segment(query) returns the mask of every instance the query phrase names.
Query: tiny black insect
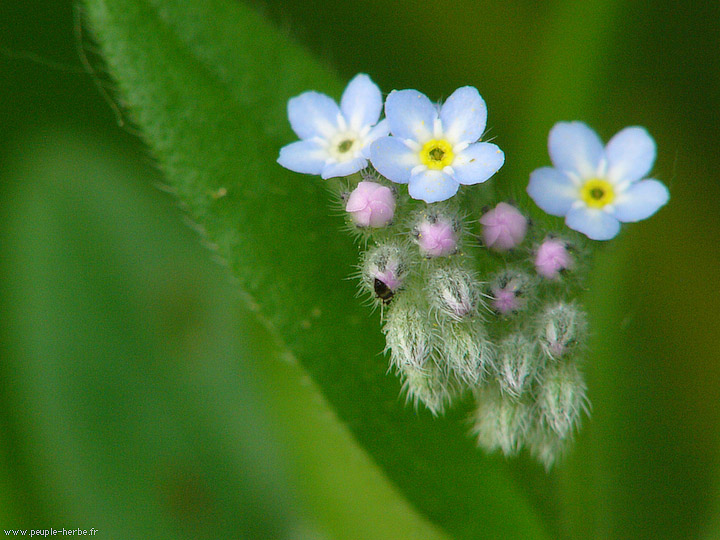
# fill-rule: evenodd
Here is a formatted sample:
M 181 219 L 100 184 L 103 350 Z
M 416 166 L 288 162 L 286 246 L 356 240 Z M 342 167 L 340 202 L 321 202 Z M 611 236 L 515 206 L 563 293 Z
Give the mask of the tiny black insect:
M 389 288 L 386 284 L 376 277 L 374 280 L 374 291 L 376 296 L 383 301 L 384 304 L 388 304 L 394 295 L 393 290 Z

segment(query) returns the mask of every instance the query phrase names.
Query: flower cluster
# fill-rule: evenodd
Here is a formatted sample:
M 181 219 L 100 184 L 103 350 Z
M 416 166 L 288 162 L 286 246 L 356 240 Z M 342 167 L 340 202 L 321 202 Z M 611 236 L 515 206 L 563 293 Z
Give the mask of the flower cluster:
M 489 193 L 474 196 L 466 186 L 485 183 L 503 167 L 505 155 L 497 145 L 482 140 L 487 120 L 487 106 L 475 87 L 459 88 L 438 105 L 416 90 L 393 90 L 383 104 L 380 90 L 367 75 L 359 74 L 347 85 L 339 104 L 324 94 L 308 91 L 288 101 L 289 124 L 300 139 L 282 148 L 277 162 L 291 171 L 322 176 L 345 211 L 347 228 L 361 241 L 360 287 L 380 309 L 391 367 L 398 373 L 408 400 L 439 415 L 460 396 L 471 393 L 477 403 L 472 431 L 481 447 L 511 455 L 525 448 L 548 469 L 559 458 L 587 409 L 586 388 L 580 368 L 587 337 L 586 315 L 576 297 L 584 287 L 592 245 L 586 240 L 609 240 L 618 234 L 621 222 L 635 222 L 649 217 L 669 200 L 668 189 L 657 180 L 646 178 L 657 156 L 654 141 L 642 127 L 624 128 L 604 146 L 595 132 L 581 122 L 559 123 L 550 131 L 548 147 L 553 166 L 532 171 L 526 193 L 547 214 L 564 217 L 567 229 L 553 230 L 528 216 L 533 209 L 505 200 L 488 207 Z

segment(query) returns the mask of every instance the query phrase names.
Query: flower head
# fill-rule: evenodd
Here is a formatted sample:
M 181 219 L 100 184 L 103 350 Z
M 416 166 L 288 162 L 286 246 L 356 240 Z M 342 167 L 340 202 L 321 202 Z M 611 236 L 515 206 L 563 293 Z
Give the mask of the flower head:
M 502 202 L 493 209 L 485 213 L 479 220 L 483 227 L 483 240 L 486 246 L 497 251 L 507 251 L 514 248 L 522 242 L 526 235 L 528 222 L 526 217 L 512 205 Z
M 392 221 L 396 205 L 394 196 L 391 189 L 378 183 L 367 181 L 361 181 L 358 185 L 350 194 L 346 204 L 346 209 L 355 224 L 360 227 L 371 227 L 376 228 L 386 226 Z
M 527 192 L 539 207 L 551 215 L 564 216 L 567 226 L 584 234 L 594 240 L 607 240 L 617 236 L 621 222 L 636 222 L 650 217 L 669 200 L 669 192 L 661 182 L 653 179 L 643 179 L 652 168 L 656 155 L 655 143 L 645 129 L 640 127 L 628 127 L 616 134 L 604 148 L 597 134 L 582 122 L 560 122 L 551 129 L 548 142 L 550 158 L 554 166 L 537 169 L 531 174 Z
M 388 134 L 387 121 L 378 122 L 382 109 L 382 97 L 379 89 L 366 74 L 358 74 L 350 82 L 342 95 L 340 106 L 328 96 L 314 91 L 307 92 L 288 100 L 288 114 L 291 127 L 301 140 L 283 147 L 277 160 L 280 165 L 295 172 L 321 175 L 324 179 L 354 174 L 367 166 L 367 153 L 370 144 L 379 137 Z
M 456 194 L 460 184 L 469 185 L 484 182 L 497 172 L 504 162 L 504 153 L 494 144 L 478 142 L 486 126 L 487 110 L 485 103 L 474 87 L 466 86 L 456 90 L 439 109 L 423 94 L 415 90 L 392 91 L 385 102 L 385 112 L 392 136 L 378 138 L 370 147 L 370 159 L 374 167 L 384 176 L 396 183 L 407 183 L 410 196 L 430 203 L 445 200 Z

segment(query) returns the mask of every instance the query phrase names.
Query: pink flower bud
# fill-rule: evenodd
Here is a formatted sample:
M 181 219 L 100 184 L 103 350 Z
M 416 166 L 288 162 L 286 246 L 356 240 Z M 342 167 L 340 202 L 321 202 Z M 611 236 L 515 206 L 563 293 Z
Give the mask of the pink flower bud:
M 496 290 L 493 290 L 493 294 L 492 307 L 498 312 L 503 315 L 509 314 L 519 310 L 522 300 L 517 295 L 515 291 L 506 289 L 500 289 Z
M 386 287 L 392 291 L 398 290 L 402 283 L 402 273 L 400 267 L 400 262 L 396 260 L 389 260 L 383 269 L 378 268 L 373 278 L 382 282 Z M 377 284 L 375 284 L 375 288 L 377 289 Z
M 457 245 L 458 241 L 456 228 L 449 218 L 441 217 L 433 217 L 424 220 L 417 225 L 415 229 L 415 234 L 416 240 L 423 255 L 430 257 L 439 257 L 451 255 L 457 251 Z
M 404 252 L 399 246 L 391 244 L 383 244 L 370 249 L 364 256 L 361 275 L 363 283 L 367 290 L 372 293 L 375 298 L 385 304 L 389 303 L 397 292 L 402 286 L 408 270 L 407 263 Z
M 352 192 L 347 200 L 346 211 L 350 213 L 352 219 L 355 224 L 360 227 L 372 227 L 376 228 L 385 226 L 392 221 L 396 205 L 394 196 L 391 189 L 387 187 L 374 182 L 365 181 L 361 181 L 356 188 Z
M 536 254 L 534 263 L 536 270 L 539 275 L 548 279 L 556 279 L 561 271 L 569 268 L 572 264 L 572 259 L 567 249 L 566 243 L 558 239 L 546 238 L 538 249 Z
M 484 214 L 479 220 L 483 227 L 483 239 L 486 246 L 497 251 L 507 251 L 515 247 L 521 243 L 525 236 L 528 223 L 526 217 L 514 207 L 506 203 L 501 202 L 493 209 Z
M 532 279 L 525 273 L 512 270 L 508 270 L 498 275 L 492 282 L 490 286 L 490 290 L 492 299 L 491 304 L 494 310 L 501 315 L 508 316 L 524 308 L 528 300 L 527 296 L 532 287 Z

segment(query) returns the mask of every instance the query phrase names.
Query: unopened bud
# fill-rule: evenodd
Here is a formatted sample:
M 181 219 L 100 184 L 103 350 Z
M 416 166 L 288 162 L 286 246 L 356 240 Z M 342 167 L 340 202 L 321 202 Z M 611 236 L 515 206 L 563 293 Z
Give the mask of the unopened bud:
M 529 389 L 542 363 L 542 358 L 538 351 L 536 343 L 521 333 L 514 333 L 502 340 L 498 349 L 497 368 L 501 389 L 514 398 L 518 398 Z
M 556 433 L 543 427 L 538 421 L 535 426 L 531 428 L 527 436 L 526 444 L 532 456 L 544 466 L 547 472 L 562 458 L 566 450 L 568 441 L 560 438 Z
M 390 302 L 395 294 L 402 286 L 408 271 L 408 265 L 404 250 L 399 246 L 392 244 L 382 244 L 370 249 L 365 255 L 362 267 L 362 282 L 365 288 L 369 291 L 379 300 L 386 304 Z
M 431 306 L 444 315 L 454 320 L 459 321 L 475 314 L 481 301 L 477 283 L 471 274 L 466 270 L 454 267 L 437 269 L 429 278 L 427 293 Z
M 427 257 L 441 257 L 453 254 L 457 251 L 459 231 L 460 227 L 458 222 L 444 215 L 432 214 L 423 216 L 418 222 L 413 229 L 413 235 L 419 247 L 422 254 Z
M 537 400 L 542 422 L 550 428 L 561 439 L 565 439 L 571 434 L 573 429 L 580 421 L 581 412 L 586 409 L 586 386 L 582 376 L 574 364 L 566 363 L 561 363 L 548 367 L 543 374 L 543 379 L 538 394 Z
M 494 352 L 480 320 L 476 318 L 471 321 L 458 324 L 451 324 L 441 328 L 441 333 L 438 337 L 438 355 L 447 365 L 453 374 L 463 383 L 473 387 L 480 383 L 488 366 L 492 364 L 494 357 Z
M 432 340 L 432 328 L 427 315 L 413 302 L 408 298 L 403 296 L 393 303 L 388 310 L 385 324 L 383 329 L 386 336 L 387 349 L 391 351 L 391 364 L 399 369 L 405 366 L 411 366 L 419 370 L 424 369 L 430 360 L 433 351 Z
M 412 401 L 416 408 L 421 403 L 434 415 L 442 414 L 450 402 L 454 391 L 451 387 L 446 374 L 435 364 L 431 364 L 421 371 L 408 366 L 400 370 L 403 381 L 403 389 L 406 393 L 408 401 Z
M 483 240 L 486 247 L 499 251 L 507 251 L 512 249 L 519 245 L 525 237 L 527 231 L 528 223 L 527 218 L 515 207 L 507 203 L 501 202 L 493 209 L 484 214 L 479 220 L 483 227 Z
M 572 265 L 573 261 L 565 242 L 556 238 L 546 238 L 537 250 L 534 262 L 537 273 L 541 276 L 548 279 L 556 279 L 562 271 L 569 269 Z
M 507 316 L 521 310 L 526 306 L 528 294 L 531 292 L 533 281 L 529 275 L 520 271 L 508 270 L 501 273 L 493 279 L 490 285 L 490 291 L 492 298 L 491 304 L 494 310 L 501 315 Z
M 345 208 L 354 223 L 359 227 L 368 227 L 377 228 L 387 226 L 393 219 L 396 205 L 394 194 L 390 188 L 374 182 L 366 181 L 361 181 L 358 185 L 350 194 Z
M 569 304 L 561 302 L 546 307 L 539 317 L 538 338 L 544 353 L 551 358 L 559 358 L 566 355 L 584 341 L 587 327 L 585 313 L 574 303 Z
M 438 366 L 434 357 L 433 332 L 427 313 L 406 296 L 401 296 L 389 308 L 384 329 L 387 347 L 391 354 L 391 364 L 403 379 L 403 387 L 409 399 L 417 403 L 421 402 L 434 414 L 441 413 L 449 400 L 451 391 L 447 377 Z
M 531 407 L 523 401 L 516 401 L 504 396 L 497 388 L 485 388 L 476 393 L 477 407 L 474 417 L 473 433 L 477 438 L 478 444 L 490 453 L 500 448 L 506 456 L 517 454 L 522 447 L 531 421 Z

